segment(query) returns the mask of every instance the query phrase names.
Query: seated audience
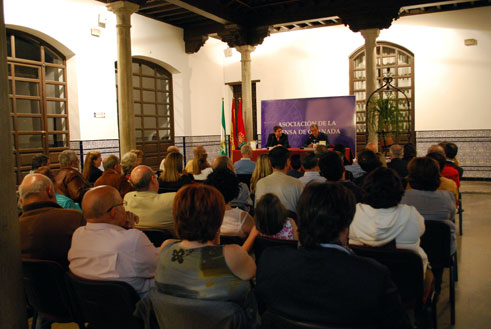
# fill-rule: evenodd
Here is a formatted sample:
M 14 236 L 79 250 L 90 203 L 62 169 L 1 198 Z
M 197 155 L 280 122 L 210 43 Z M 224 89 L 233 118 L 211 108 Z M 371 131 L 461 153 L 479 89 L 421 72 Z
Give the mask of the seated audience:
M 31 174 L 36 173 L 35 171 L 42 167 L 50 168 L 50 161 L 48 156 L 43 154 L 39 154 L 32 157 L 32 170 L 28 173 Z
M 290 158 L 290 162 L 291 170 L 287 171 L 287 175 L 292 177 L 299 178 L 303 176 L 304 174 L 301 168 L 302 167 L 300 154 L 292 154 Z
M 455 252 L 456 248 L 455 237 L 455 215 L 456 211 L 455 202 L 455 198 L 451 192 L 442 190 L 437 190 L 440 184 L 440 172 L 438 163 L 435 160 L 428 157 L 415 158 L 409 162 L 408 171 L 408 180 L 412 189 L 406 191 L 401 203 L 415 207 L 420 214 L 427 220 L 443 221 L 450 226 L 452 234 L 451 245 L 451 255 Z
M 319 158 L 323 156 L 323 155 L 329 151 L 329 150 L 328 146 L 324 145 L 317 145 L 315 149 L 315 155 Z
M 54 182 L 56 191 L 58 194 L 62 194 L 80 204 L 85 193 L 92 185 L 79 173 L 78 169 L 80 162 L 74 151 L 66 150 L 61 152 L 58 158 L 61 167 L 56 176 Z
M 136 153 L 129 151 L 122 156 L 121 161 L 121 166 L 123 173 L 123 174 L 128 180 L 132 170 L 137 166 L 138 160 L 138 156 Z
M 57 193 L 55 193 L 56 199 L 56 201 L 62 208 L 67 209 L 75 209 L 80 211 L 82 210 L 79 204 L 68 197 L 64 195 Z M 55 178 L 53 174 L 49 168 L 49 166 L 44 166 L 39 168 L 33 171 L 36 173 L 44 175 L 50 179 L 53 182 Z
M 180 152 L 179 148 L 175 145 L 169 145 L 167 149 L 167 155 L 172 152 Z M 165 157 L 164 157 L 161 162 L 159 168 L 162 171 L 166 170 L 165 169 Z
M 371 142 L 366 145 L 364 149 L 363 149 L 359 152 L 357 158 L 353 161 L 354 162 L 350 165 L 345 166 L 345 170 L 351 173 L 353 177 L 353 181 L 354 180 L 364 175 L 366 175 L 366 171 L 362 169 L 358 161 L 358 160 L 363 151 L 369 150 L 376 154 L 378 151 L 378 147 L 375 143 Z
M 216 170 L 210 174 L 205 182 L 205 184 L 212 186 L 219 190 L 223 196 L 226 204 L 225 207 L 225 213 L 222 224 L 220 228 L 220 233 L 224 235 L 230 235 L 244 237 L 249 234 L 253 226 L 253 219 L 247 212 L 238 208 L 232 208 L 231 201 L 236 198 L 239 192 L 239 181 L 235 174 L 230 169 L 222 169 Z
M 251 177 L 250 186 L 250 188 L 251 194 L 255 194 L 256 186 L 257 182 L 261 179 L 269 175 L 273 172 L 271 164 L 269 157 L 269 155 L 265 153 L 259 155 L 256 161 L 256 166 L 254 171 Z
M 189 161 L 186 165 L 185 169 L 188 174 L 193 174 L 194 180 L 198 181 L 202 181 L 206 180 L 207 176 L 213 171 L 207 159 L 208 154 L 203 146 L 196 146 L 193 150 L 193 156 L 194 156 L 193 160 Z
M 337 183 L 313 183 L 306 186 L 298 203 L 298 224 L 299 238 L 301 246 L 297 249 L 286 247 L 269 248 L 264 251 L 259 262 L 256 279 L 256 293 L 259 305 L 269 311 L 300 321 L 341 326 L 369 326 L 391 329 L 396 328 L 400 329 L 412 327 L 402 306 L 396 287 L 390 278 L 390 274 L 387 268 L 370 259 L 356 256 L 348 247 L 348 232 L 355 210 L 355 201 L 352 193 Z
M 128 152 L 134 153 L 137 157 L 136 163 L 135 167 L 142 164 L 144 155 L 144 152 L 141 150 L 137 149 L 133 149 Z M 131 174 L 131 171 L 130 172 Z
M 102 171 L 98 168 L 101 166 L 102 160 L 101 153 L 96 151 L 89 151 L 86 156 L 83 170 L 82 175 L 84 178 L 92 184 L 94 184 L 97 179 L 102 175 Z
M 124 197 L 125 209 L 133 213 L 139 217 L 139 222 L 135 226 L 139 228 L 152 228 L 165 229 L 173 231 L 172 204 L 175 196 L 175 192 L 158 194 L 159 187 L 159 183 L 151 168 L 147 166 L 141 165 L 133 169 L 130 178 L 131 183 L 135 191 L 128 192 Z
M 409 162 L 412 158 L 416 157 L 416 153 L 417 154 L 415 145 L 411 143 L 409 143 L 404 145 L 403 154 L 403 161 L 405 165 L 406 169 Z
M 369 149 L 365 149 L 359 154 L 358 159 L 358 163 L 360 167 L 364 173 L 360 176 L 354 179 L 354 183 L 361 187 L 366 177 L 369 173 L 377 168 L 383 166 L 378 155 Z
M 407 165 L 403 160 L 403 148 L 401 145 L 397 144 L 393 144 L 389 149 L 391 160 L 387 165 L 387 167 L 396 171 L 402 179 L 406 177 L 407 175 Z
M 366 245 L 376 247 L 380 247 L 387 246 L 402 249 L 408 249 L 413 250 L 421 256 L 423 263 L 423 268 L 426 272 L 427 262 L 427 255 L 420 246 L 420 237 L 425 232 L 424 220 L 415 207 L 404 204 L 400 204 L 404 191 L 400 177 L 391 169 L 382 167 L 376 169 L 368 174 L 362 188 L 363 192 L 362 203 L 356 204 L 356 213 L 350 227 L 349 233 L 350 243 L 358 245 Z
M 259 180 L 256 186 L 255 197 L 256 203 L 265 193 L 273 193 L 278 197 L 287 210 L 294 214 L 296 211 L 296 205 L 304 186 L 302 182 L 295 178 L 286 175 L 289 169 L 289 152 L 286 148 L 279 146 L 274 148 L 269 152 L 269 156 L 273 170 L 273 173 Z
M 327 180 L 319 174 L 318 159 L 314 153 L 315 152 L 308 152 L 302 155 L 301 161 L 304 172 L 304 175 L 298 179 L 305 185 L 311 182 L 321 182 L 321 183 Z
M 250 285 L 248 281 L 254 277 L 256 270 L 256 266 L 253 260 L 240 246 L 232 244 L 226 245 L 220 245 L 220 229 L 225 211 L 225 202 L 220 192 L 211 186 L 200 184 L 194 184 L 185 186 L 177 192 L 173 206 L 173 215 L 177 235 L 181 240 L 168 239 L 162 245 L 155 277 L 155 285 L 160 293 L 179 297 L 219 301 L 231 301 L 242 305 L 250 291 Z
M 443 142 L 438 145 L 441 145 L 444 149 L 445 154 L 446 158 L 446 165 L 448 165 L 454 168 L 458 171 L 459 175 L 459 179 L 462 179 L 463 173 L 463 168 L 461 167 L 459 162 L 456 157 L 458 152 L 458 148 L 456 144 L 455 143 L 447 142 Z
M 242 175 L 242 174 L 247 175 L 248 175 L 252 174 L 255 168 L 256 164 L 255 162 L 251 160 L 252 156 L 252 149 L 250 145 L 246 144 L 241 147 L 240 151 L 242 156 L 240 160 L 236 161 L 234 165 L 236 173 Z
M 342 161 L 337 152 L 330 151 L 319 159 L 319 163 L 320 175 L 330 182 L 337 182 L 344 186 L 350 190 L 354 193 L 356 202 L 361 202 L 362 196 L 362 192 L 360 187 L 351 181 L 345 178 L 346 172 L 343 165 Z
M 257 235 L 280 240 L 298 240 L 298 232 L 296 223 L 292 218 L 288 217 L 288 212 L 276 195 L 268 193 L 261 198 L 255 208 L 254 223 L 255 225 L 242 247 L 248 252 L 251 250 Z
M 456 169 L 451 165 L 446 163 L 444 167 L 441 171 L 441 176 L 445 177 L 452 180 L 456 183 L 458 189 L 459 187 L 460 189 L 460 182 L 459 173 L 457 169 Z M 432 153 L 430 152 L 435 152 L 439 153 L 445 157 L 446 157 L 445 151 L 444 150 L 442 146 L 438 145 L 433 145 L 428 148 L 427 154 Z
M 352 163 L 351 155 L 348 160 L 346 157 L 346 146 L 343 144 L 335 144 L 333 150 L 338 153 L 343 161 L 343 164 L 344 166 L 353 164 Z
M 269 134 L 267 140 L 266 147 L 273 147 L 279 145 L 280 145 L 286 148 L 290 148 L 289 142 L 288 139 L 288 135 L 283 133 L 282 128 L 281 126 L 274 126 L 273 131 L 273 133 Z
M 94 186 L 108 185 L 113 187 L 117 189 L 121 195 L 121 197 L 124 197 L 126 193 L 133 190 L 132 185 L 128 182 L 126 177 L 121 172 L 121 167 L 120 162 L 118 157 L 114 155 L 108 155 L 103 161 L 104 172 L 100 178 L 95 181 Z
M 435 160 L 436 160 L 439 166 L 440 176 L 440 185 L 438 186 L 438 190 L 442 190 L 449 191 L 453 194 L 456 201 L 456 205 L 458 203 L 459 197 L 458 191 L 456 183 L 452 180 L 448 178 L 441 176 L 441 173 L 446 163 L 445 157 L 440 153 L 436 152 L 430 152 L 425 156 Z M 409 183 L 407 189 L 411 189 L 411 187 Z
M 178 152 L 173 151 L 168 153 L 166 157 L 166 161 L 164 163 L 164 171 L 160 175 L 159 180 L 159 193 L 172 192 L 176 192 L 183 186 L 187 184 L 191 184 L 193 181 L 193 176 L 188 174 L 183 171 L 183 155 Z
M 83 212 L 87 222 L 86 226 L 78 228 L 73 235 L 71 247 L 68 253 L 69 267 L 72 273 L 80 277 L 93 280 L 123 281 L 131 285 L 141 296 L 145 295 L 154 284 L 153 278 L 155 274 L 159 251 L 150 241 L 143 232 L 133 228 L 134 224 L 138 221 L 138 217 L 130 212 L 125 211 L 124 204 L 119 192 L 111 186 L 101 186 L 92 189 L 85 195 L 82 204 Z
M 79 226 L 86 225 L 81 211 L 69 209 L 63 209 L 57 204 L 53 182 L 47 177 L 41 174 L 30 174 L 25 176 L 19 188 L 20 202 L 22 204 L 23 212 L 19 219 L 19 223 L 21 251 L 23 257 L 56 261 L 66 269 L 68 266 L 67 255 L 71 242 L 73 233 Z

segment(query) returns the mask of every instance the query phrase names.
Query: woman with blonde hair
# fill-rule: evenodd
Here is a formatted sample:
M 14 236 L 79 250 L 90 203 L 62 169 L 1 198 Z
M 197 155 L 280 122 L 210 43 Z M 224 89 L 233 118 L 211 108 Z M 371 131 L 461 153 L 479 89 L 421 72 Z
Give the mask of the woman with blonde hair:
M 192 161 L 192 172 L 188 172 L 193 175 L 194 179 L 200 181 L 204 181 L 211 172 L 213 171 L 207 159 L 208 154 L 202 145 L 201 147 L 196 147 L 193 151 L 194 157 Z
M 137 157 L 136 166 L 141 165 L 143 160 L 144 152 L 141 150 L 137 149 L 133 149 L 128 152 L 134 153 Z
M 89 151 L 86 156 L 82 175 L 84 178 L 92 184 L 101 176 L 103 172 L 98 168 L 101 166 L 102 160 L 101 153 L 96 151 Z
M 164 170 L 161 174 L 159 178 L 159 193 L 172 192 L 176 192 L 184 185 L 192 183 L 192 176 L 187 174 L 183 172 L 183 155 L 178 152 L 171 152 L 166 155 L 164 166 Z
M 257 182 L 262 178 L 267 176 L 271 174 L 272 172 L 272 167 L 269 159 L 269 155 L 265 153 L 259 155 L 256 161 L 256 166 L 252 174 L 250 182 L 250 188 L 252 195 L 253 193 L 254 195 Z

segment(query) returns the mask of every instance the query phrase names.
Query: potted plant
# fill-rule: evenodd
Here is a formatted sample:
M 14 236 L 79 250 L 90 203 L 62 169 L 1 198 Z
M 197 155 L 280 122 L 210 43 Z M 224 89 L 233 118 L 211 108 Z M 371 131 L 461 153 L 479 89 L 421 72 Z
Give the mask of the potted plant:
M 391 146 L 394 142 L 394 135 L 397 137 L 400 133 L 403 120 L 401 110 L 400 112 L 398 101 L 392 97 L 392 93 L 385 93 L 385 99 L 383 93 L 380 93 L 378 97 L 373 97 L 370 101 L 367 112 L 367 128 L 378 134 L 380 142 L 384 147 Z

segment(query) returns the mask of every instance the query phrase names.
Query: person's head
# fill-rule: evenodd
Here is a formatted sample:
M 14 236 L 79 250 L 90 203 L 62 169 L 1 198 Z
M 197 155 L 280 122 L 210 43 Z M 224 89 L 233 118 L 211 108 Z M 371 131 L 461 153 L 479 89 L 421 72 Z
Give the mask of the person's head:
M 259 200 L 255 208 L 255 213 L 254 220 L 257 230 L 262 233 L 268 235 L 274 235 L 281 231 L 287 219 L 288 214 L 286 209 L 277 196 L 271 193 L 267 193 L 262 196 Z
M 426 157 L 421 157 L 413 158 L 408 164 L 408 176 L 407 178 L 410 185 L 413 189 L 420 190 L 429 191 L 433 191 L 437 190 L 440 184 L 440 170 L 437 161 L 428 156 Z
M 137 157 L 136 166 L 140 165 L 141 164 L 143 160 L 144 152 L 141 150 L 137 149 L 133 149 L 128 152 L 130 152 L 134 153 Z
M 316 138 L 319 136 L 319 129 L 317 124 L 312 124 L 310 127 L 310 131 L 312 135 Z
M 215 171 L 225 170 L 229 170 L 235 173 L 235 169 L 231 160 L 228 156 L 223 155 L 215 158 L 212 165 L 212 169 Z
M 273 130 L 275 135 L 277 138 L 281 137 L 282 133 L 283 135 L 282 131 L 282 127 L 280 126 L 274 126 Z
M 226 168 L 219 170 L 215 170 L 211 173 L 208 176 L 204 183 L 208 185 L 212 186 L 219 190 L 223 196 L 226 204 L 228 203 L 237 197 L 240 191 L 239 184 L 240 183 L 237 177 L 233 172 Z
M 165 182 L 176 182 L 179 180 L 180 176 L 184 169 L 183 164 L 183 155 L 178 152 L 171 152 L 166 155 L 164 166 L 164 171 L 160 174 L 160 179 Z
M 98 168 L 101 166 L 102 162 L 102 157 L 100 152 L 96 151 L 89 151 L 86 156 L 84 166 L 84 170 L 86 167 L 93 168 L 91 167 Z
M 260 179 L 269 175 L 272 173 L 272 167 L 270 162 L 269 155 L 266 153 L 261 153 L 256 160 L 256 165 L 251 177 L 250 184 L 251 192 L 254 193 L 256 184 Z
M 297 220 L 299 239 L 302 246 L 306 248 L 313 248 L 317 247 L 322 243 L 332 243 L 345 245 L 347 242 L 348 229 L 353 219 L 355 211 L 355 198 L 353 193 L 338 183 L 309 183 L 304 189 L 297 204 Z
M 108 156 L 103 160 L 103 164 L 104 170 L 106 170 L 113 169 L 119 172 L 121 171 L 121 167 L 119 158 L 116 155 L 112 155 L 112 154 Z
M 168 145 L 167 152 L 167 153 L 174 152 L 180 152 L 179 148 L 175 145 L 170 145 L 169 147 Z
M 43 154 L 37 154 L 39 155 L 35 155 L 32 159 L 32 170 L 35 170 L 41 167 L 48 166 L 49 164 L 49 157 Z
M 375 153 L 379 152 L 378 151 L 378 145 L 375 143 L 373 142 L 371 142 L 367 144 L 365 148 L 366 150 L 370 150 Z
M 390 153 L 392 159 L 398 158 L 402 158 L 403 156 L 403 148 L 401 145 L 397 144 L 393 144 L 389 149 Z
M 315 152 L 315 155 L 319 158 L 321 157 L 329 151 L 328 147 L 325 145 L 317 145 Z
M 344 168 L 343 163 L 337 152 L 331 151 L 327 153 L 319 159 L 319 164 L 320 175 L 324 177 L 329 181 L 337 181 L 341 179 L 344 172 Z
M 301 159 L 301 162 L 303 167 L 305 171 L 308 171 L 315 170 L 317 166 L 318 160 L 318 159 L 314 153 L 315 152 L 307 152 L 305 153 L 304 153 Z
M 126 226 L 127 221 L 127 217 L 123 201 L 119 192 L 114 187 L 106 185 L 100 185 L 102 186 L 95 187 L 86 192 L 82 200 L 82 208 L 84 216 L 88 222 L 97 223 L 106 223 L 121 226 Z
M 252 156 L 252 149 L 250 145 L 248 144 L 246 144 L 242 146 L 240 150 L 243 158 L 251 158 Z
M 436 152 L 441 154 L 445 157 L 446 156 L 443 147 L 437 144 L 434 144 L 429 147 L 427 151 L 427 154 L 432 152 Z
M 130 151 L 124 154 L 121 159 L 121 165 L 123 172 L 125 176 L 130 174 L 133 169 L 137 166 L 137 163 L 138 159 L 136 153 Z
M 429 153 L 425 156 L 435 160 L 438 163 L 439 167 L 439 172 L 441 173 L 445 167 L 446 161 L 445 157 L 440 153 L 438 152 L 431 152 Z
M 363 195 L 362 202 L 376 209 L 383 208 L 390 208 L 398 205 L 402 198 L 404 191 L 400 177 L 393 169 L 383 167 L 379 167 L 368 174 L 365 179 L 362 187 Z
M 416 148 L 414 144 L 410 143 L 404 145 L 404 151 L 403 149 L 404 159 L 411 159 L 415 157 L 417 153 L 416 152 Z
M 344 144 L 338 143 L 340 144 L 335 144 L 333 150 L 337 152 L 340 152 L 343 156 L 343 158 L 346 150 L 346 146 Z
M 208 156 L 207 152 L 203 146 L 199 145 L 200 146 L 196 146 L 193 150 L 193 156 L 194 156 L 192 164 L 193 164 L 193 170 L 192 174 L 200 174 L 203 169 L 210 167 L 210 166 L 207 160 L 207 156 Z
M 132 185 L 136 191 L 152 191 L 157 192 L 159 188 L 159 184 L 154 174 L 153 170 L 149 166 L 141 165 L 134 168 L 131 173 L 130 177 L 130 181 Z
M 225 211 L 225 202 L 221 193 L 215 188 L 211 186 L 202 184 L 188 184 L 181 188 L 177 193 L 173 202 L 173 215 L 175 231 L 180 239 L 192 241 L 198 241 L 203 243 L 215 240 L 219 232 L 220 227 L 222 223 Z
M 276 146 L 269 152 L 269 156 L 271 163 L 272 168 L 274 169 L 283 170 L 287 165 L 288 160 L 289 156 L 289 153 L 288 149 L 282 146 Z
M 360 153 L 358 157 L 358 162 L 360 166 L 364 171 L 368 173 L 381 166 L 382 166 L 382 164 L 377 154 L 370 150 L 366 149 L 361 152 Z
M 301 167 L 301 158 L 300 154 L 292 154 L 290 158 L 290 165 L 292 168 L 293 169 L 298 171 Z
M 453 160 L 457 156 L 458 150 L 458 148 L 456 144 L 451 142 L 449 142 L 445 144 L 444 149 L 446 156 L 449 160 Z
M 56 202 L 55 189 L 53 183 L 47 176 L 40 174 L 29 174 L 24 177 L 22 182 L 19 187 L 19 200 L 22 205 L 27 205 L 31 203 L 38 202 L 47 201 Z
M 73 151 L 69 150 L 64 150 L 66 151 L 61 152 L 58 158 L 61 167 L 65 167 L 78 168 L 79 166 L 79 159 L 77 155 Z

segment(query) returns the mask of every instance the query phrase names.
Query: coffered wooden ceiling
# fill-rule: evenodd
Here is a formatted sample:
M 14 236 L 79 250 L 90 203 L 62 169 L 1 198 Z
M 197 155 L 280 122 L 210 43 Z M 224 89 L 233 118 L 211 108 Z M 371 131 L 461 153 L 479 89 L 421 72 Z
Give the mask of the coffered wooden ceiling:
M 467 0 L 445 1 L 410 0 L 129 0 L 140 5 L 138 14 L 182 28 L 183 27 L 187 53 L 197 52 L 209 36 L 216 37 L 228 43 L 230 47 L 248 44 L 255 45 L 262 43 L 265 37 L 272 33 L 282 32 L 343 24 L 355 32 L 368 28 L 388 28 L 394 19 L 404 16 L 463 9 L 473 8 L 491 5 L 491 0 Z M 97 0 L 106 4 L 115 0 Z

